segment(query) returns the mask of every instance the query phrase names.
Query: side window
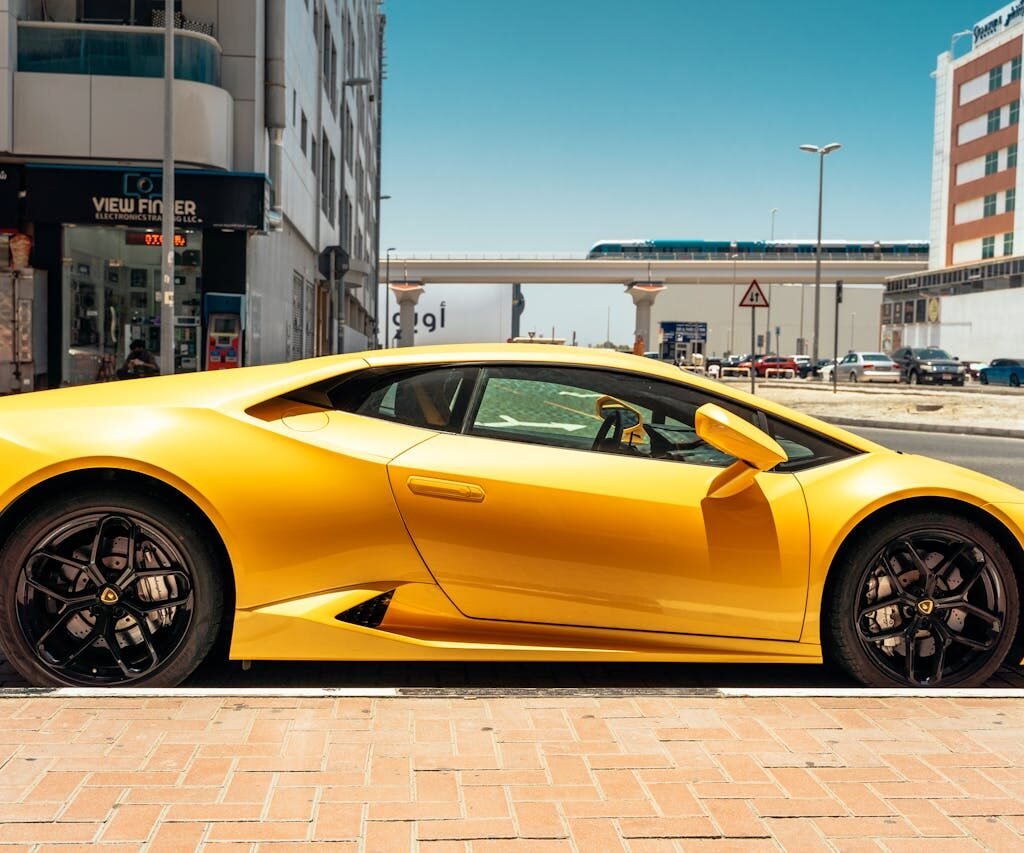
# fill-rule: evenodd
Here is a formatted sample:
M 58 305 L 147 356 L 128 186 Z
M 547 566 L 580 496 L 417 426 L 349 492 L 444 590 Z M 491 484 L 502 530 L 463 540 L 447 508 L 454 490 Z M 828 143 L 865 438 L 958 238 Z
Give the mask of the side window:
M 378 374 L 369 372 L 339 386 L 330 392 L 331 401 L 335 408 L 357 414 L 435 430 L 456 431 L 460 429 L 470 393 L 475 368 L 447 367 Z
M 504 366 L 484 369 L 482 392 L 468 430 L 471 435 L 581 450 L 608 452 L 638 457 L 716 466 L 729 465 L 734 459 L 707 445 L 694 431 L 696 409 L 708 402 L 715 402 L 749 420 L 754 418 L 754 412 L 688 388 L 629 374 L 554 366 L 536 367 Z

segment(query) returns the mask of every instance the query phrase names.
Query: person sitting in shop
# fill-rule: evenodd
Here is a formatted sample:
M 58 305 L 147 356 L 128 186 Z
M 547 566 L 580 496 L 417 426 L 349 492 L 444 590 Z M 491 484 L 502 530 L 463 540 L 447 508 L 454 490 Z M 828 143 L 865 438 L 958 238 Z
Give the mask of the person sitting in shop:
M 141 339 L 136 339 L 130 342 L 130 349 L 124 364 L 117 372 L 118 379 L 140 378 L 159 375 L 160 370 L 156 360 L 152 353 L 146 349 L 145 342 Z

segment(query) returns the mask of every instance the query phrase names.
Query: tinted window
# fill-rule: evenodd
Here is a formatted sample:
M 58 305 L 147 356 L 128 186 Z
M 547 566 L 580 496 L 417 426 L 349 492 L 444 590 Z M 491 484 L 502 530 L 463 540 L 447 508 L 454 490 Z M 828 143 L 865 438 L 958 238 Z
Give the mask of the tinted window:
M 328 393 L 334 408 L 362 415 L 390 420 L 414 426 L 446 431 L 459 431 L 477 370 L 474 368 L 444 366 L 437 368 L 386 372 L 366 371 L 345 381 Z
M 611 452 L 643 458 L 723 467 L 735 460 L 705 443 L 694 431 L 696 410 L 707 403 L 716 404 L 767 431 L 783 446 L 790 458 L 776 469 L 792 471 L 852 454 L 848 448 L 734 402 L 691 388 L 631 374 L 586 369 L 535 365 L 484 368 L 478 407 L 470 415 L 469 433 L 478 436 L 584 450 Z M 640 416 L 637 426 L 617 422 L 616 406 L 623 406 Z

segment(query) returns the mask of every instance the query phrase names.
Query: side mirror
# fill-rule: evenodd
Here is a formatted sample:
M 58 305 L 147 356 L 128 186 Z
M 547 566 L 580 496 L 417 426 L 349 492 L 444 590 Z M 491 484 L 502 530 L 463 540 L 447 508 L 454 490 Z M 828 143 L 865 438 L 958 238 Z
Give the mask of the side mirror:
M 714 448 L 738 460 L 719 474 L 709 488 L 708 497 L 719 498 L 735 495 L 749 487 L 758 473 L 769 470 L 788 459 L 788 455 L 776 441 L 747 421 L 714 404 L 705 404 L 697 410 L 695 418 L 695 430 L 698 436 Z

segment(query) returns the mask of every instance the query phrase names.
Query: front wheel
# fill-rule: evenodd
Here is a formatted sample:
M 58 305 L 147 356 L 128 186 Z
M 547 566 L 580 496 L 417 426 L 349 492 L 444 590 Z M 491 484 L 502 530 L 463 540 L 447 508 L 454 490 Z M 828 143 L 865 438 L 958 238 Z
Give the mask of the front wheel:
M 849 375 L 849 382 L 854 383 L 858 382 L 858 378 L 856 372 L 852 371 L 851 371 Z
M 0 641 L 10 663 L 34 686 L 174 686 L 187 677 L 206 656 L 218 635 L 224 600 L 224 575 L 212 545 L 199 533 L 199 519 L 152 496 L 115 490 L 95 490 L 56 499 L 29 512 L 0 550 Z
M 915 371 L 910 371 L 908 378 L 908 383 L 911 385 L 920 385 L 920 379 L 919 374 Z
M 894 519 L 867 533 L 831 570 L 836 573 L 827 593 L 823 638 L 827 650 L 855 678 L 872 687 L 975 686 L 985 683 L 1006 657 L 1017 631 L 1019 615 L 1018 584 L 1009 559 L 995 538 L 983 527 L 957 516 L 937 513 L 922 513 Z
M 1019 387 L 1021 383 L 1019 377 L 1015 374 L 1011 374 L 1009 380 L 1009 385 L 1012 387 Z

